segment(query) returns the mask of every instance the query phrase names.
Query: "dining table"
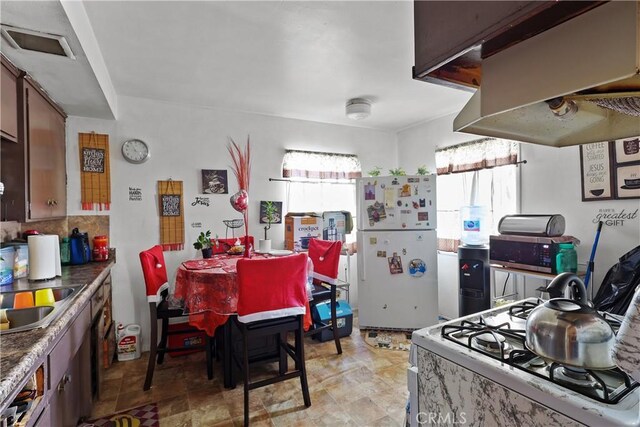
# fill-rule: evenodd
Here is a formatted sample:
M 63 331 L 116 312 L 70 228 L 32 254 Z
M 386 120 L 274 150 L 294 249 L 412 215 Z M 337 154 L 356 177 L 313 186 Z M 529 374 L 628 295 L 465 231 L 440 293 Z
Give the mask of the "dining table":
M 236 315 L 239 288 L 236 267 L 238 260 L 243 258 L 243 254 L 238 255 L 223 253 L 214 255 L 210 258 L 188 260 L 181 263 L 177 270 L 173 293 L 174 298 L 181 300 L 186 315 L 188 314 L 189 324 L 205 332 L 211 337 L 221 338 L 216 340 L 222 344 L 222 355 L 224 382 L 225 388 L 233 388 L 231 369 L 233 368 L 231 346 L 233 345 L 232 334 L 231 316 Z M 312 322 L 308 302 L 305 317 L 305 328 L 309 328 Z M 251 258 L 269 258 L 275 255 L 251 253 Z M 275 252 L 280 256 L 288 256 L 295 253 L 289 251 Z

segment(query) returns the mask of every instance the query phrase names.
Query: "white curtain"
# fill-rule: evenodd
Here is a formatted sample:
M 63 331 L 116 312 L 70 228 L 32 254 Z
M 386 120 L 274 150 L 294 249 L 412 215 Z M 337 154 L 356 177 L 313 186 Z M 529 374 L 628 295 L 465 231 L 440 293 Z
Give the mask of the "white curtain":
M 283 160 L 283 177 L 288 178 L 335 179 L 353 179 L 361 176 L 361 166 L 357 155 L 333 153 L 292 150 L 287 150 Z

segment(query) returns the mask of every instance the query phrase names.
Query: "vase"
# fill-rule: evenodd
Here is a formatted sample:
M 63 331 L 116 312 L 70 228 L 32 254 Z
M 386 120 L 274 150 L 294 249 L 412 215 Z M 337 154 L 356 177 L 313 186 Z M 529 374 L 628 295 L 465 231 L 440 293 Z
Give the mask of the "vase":
M 202 251 L 202 255 L 204 259 L 207 259 L 212 257 L 212 252 L 213 252 L 212 248 L 203 248 Z

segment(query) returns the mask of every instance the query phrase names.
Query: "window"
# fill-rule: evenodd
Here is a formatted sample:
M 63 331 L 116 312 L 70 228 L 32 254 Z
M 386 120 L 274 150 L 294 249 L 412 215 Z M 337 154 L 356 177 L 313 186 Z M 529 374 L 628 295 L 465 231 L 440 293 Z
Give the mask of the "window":
M 436 151 L 436 163 L 438 172 L 437 189 L 438 224 L 437 228 L 438 242 L 438 250 L 456 252 L 459 244 L 461 224 L 460 220 L 460 208 L 470 204 L 473 175 L 477 173 L 478 185 L 476 205 L 487 206 L 491 214 L 492 224 L 490 234 L 497 234 L 497 224 L 504 215 L 517 213 L 518 207 L 517 180 L 517 168 L 519 147 L 518 143 L 490 138 L 463 144 Z
M 290 150 L 286 151 L 283 162 L 283 177 L 291 179 L 287 184 L 286 205 L 287 212 L 305 212 L 348 211 L 352 214 L 355 231 L 356 209 L 355 183 L 353 179 L 361 176 L 361 165 L 356 155 Z M 347 242 L 355 241 L 355 232 L 346 235 Z

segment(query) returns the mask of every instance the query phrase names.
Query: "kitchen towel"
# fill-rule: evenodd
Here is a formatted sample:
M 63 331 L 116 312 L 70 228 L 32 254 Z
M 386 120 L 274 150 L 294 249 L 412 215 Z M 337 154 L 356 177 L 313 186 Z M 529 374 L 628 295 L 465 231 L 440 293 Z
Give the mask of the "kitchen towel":
M 48 280 L 61 275 L 60 250 L 58 235 L 33 235 L 28 237 L 29 280 Z
M 626 313 L 616 337 L 616 342 L 613 348 L 613 359 L 617 366 L 636 380 L 640 382 L 640 286 L 638 286 Z
M 82 210 L 91 210 L 96 209 L 103 210 L 109 210 L 111 194 L 110 183 L 109 142 L 109 135 L 92 133 L 79 133 L 79 148 L 81 179 L 81 200 Z

